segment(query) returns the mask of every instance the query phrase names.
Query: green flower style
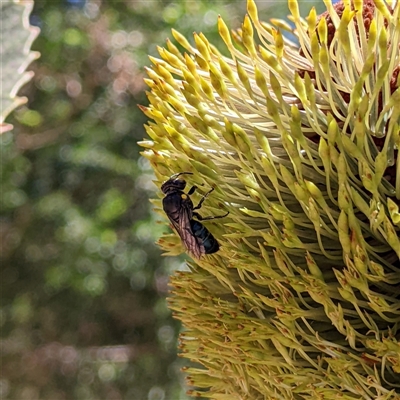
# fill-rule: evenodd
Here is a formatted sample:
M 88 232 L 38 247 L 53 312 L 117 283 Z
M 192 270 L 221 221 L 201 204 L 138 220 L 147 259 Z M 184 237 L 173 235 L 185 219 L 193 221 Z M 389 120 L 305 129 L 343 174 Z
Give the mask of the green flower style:
M 204 215 L 215 215 L 229 210 L 228 218 L 205 224 L 221 245 L 221 250 L 189 264 L 191 272 L 176 272 L 172 279 L 171 308 L 184 325 L 180 346 L 183 356 L 202 365 L 187 369 L 190 395 L 221 400 L 268 399 L 400 399 L 400 153 L 400 75 L 400 5 L 379 0 L 345 1 L 334 5 L 325 0 L 327 11 L 319 17 L 313 9 L 305 20 L 300 17 L 297 1 L 288 1 L 294 30 L 284 21 L 274 20 L 269 24 L 259 21 L 254 0 L 248 0 L 248 12 L 239 31 L 231 33 L 221 18 L 217 27 L 231 55 L 225 58 L 201 33 L 194 35 L 195 48 L 176 30 L 173 37 L 186 50 L 183 55 L 169 40 L 166 48 L 159 48 L 161 59 L 152 59 L 153 67 L 148 69 L 149 107 L 141 107 L 151 120 L 146 128 L 151 139 L 141 143 L 160 183 L 176 172 L 189 171 L 188 184 L 197 184 L 204 193 L 212 186 L 216 188 L 204 204 Z M 160 245 L 171 255 L 184 251 L 176 233 L 160 238 Z M 288 29 L 300 44 L 294 44 L 281 33 Z M 161 210 L 161 200 L 154 203 Z

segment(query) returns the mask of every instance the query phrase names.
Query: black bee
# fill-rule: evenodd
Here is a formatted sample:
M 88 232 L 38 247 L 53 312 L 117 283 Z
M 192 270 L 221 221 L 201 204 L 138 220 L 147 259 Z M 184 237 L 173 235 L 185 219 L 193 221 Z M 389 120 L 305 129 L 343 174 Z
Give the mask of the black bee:
M 190 197 L 198 187 L 194 185 L 187 194 L 183 191 L 186 185 L 186 181 L 178 177 L 185 174 L 192 175 L 190 172 L 182 172 L 173 175 L 161 185 L 162 192 L 166 195 L 163 199 L 163 209 L 180 237 L 186 248 L 194 257 L 199 259 L 202 255 L 216 253 L 219 249 L 219 245 L 217 241 L 214 237 L 201 222 L 193 219 L 195 217 L 201 221 L 222 218 L 230 213 L 220 216 L 203 217 L 194 211 L 200 209 L 205 199 L 215 188 L 213 188 L 204 195 L 195 208 Z

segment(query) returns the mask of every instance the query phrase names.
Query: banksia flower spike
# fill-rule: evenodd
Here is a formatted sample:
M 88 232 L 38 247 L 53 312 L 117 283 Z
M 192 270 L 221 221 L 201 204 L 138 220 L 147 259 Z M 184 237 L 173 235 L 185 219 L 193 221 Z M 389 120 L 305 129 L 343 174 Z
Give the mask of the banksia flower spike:
M 176 272 L 172 279 L 171 308 L 184 325 L 180 346 L 183 356 L 199 363 L 200 367 L 186 369 L 192 396 L 219 399 L 400 399 L 400 169 L 399 154 L 400 88 L 400 7 L 398 3 L 385 3 L 380 0 L 346 1 L 333 5 L 326 0 L 327 12 L 318 17 L 313 8 L 306 19 L 300 18 L 297 1 L 288 1 L 294 30 L 282 21 L 260 22 L 254 0 L 248 0 L 248 12 L 239 31 L 230 33 L 223 20 L 217 25 L 231 57 L 224 57 L 201 33 L 194 36 L 195 46 L 174 30 L 173 37 L 186 50 L 183 54 L 169 40 L 148 72 L 150 106 L 141 108 L 152 121 L 147 124 L 147 132 L 151 139 L 142 143 L 160 184 L 175 172 L 192 171 L 188 181 L 206 190 L 216 187 L 203 206 L 209 215 L 230 211 L 225 219 L 206 225 L 222 246 L 217 254 L 205 256 L 190 265 L 190 272 Z M 183 251 L 179 238 L 174 234 L 161 238 L 162 247 L 171 255 Z M 286 29 L 296 36 L 299 44 L 294 44 L 283 35 Z M 154 203 L 161 208 L 160 199 Z

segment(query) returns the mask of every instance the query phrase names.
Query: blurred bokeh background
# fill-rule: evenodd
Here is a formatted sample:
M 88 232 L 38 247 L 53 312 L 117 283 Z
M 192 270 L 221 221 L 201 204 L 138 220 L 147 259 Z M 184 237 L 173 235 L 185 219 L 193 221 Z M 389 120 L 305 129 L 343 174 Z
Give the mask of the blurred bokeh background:
M 8 120 L 16 129 L 1 136 L 1 215 L 0 219 L 1 263 L 1 355 L 0 398 L 20 400 L 124 399 L 143 400 L 185 399 L 185 386 L 179 371 L 183 364 L 176 354 L 179 323 L 172 318 L 166 304 L 168 277 L 174 269 L 184 268 L 184 258 L 163 258 L 155 242 L 166 228 L 160 221 L 163 217 L 155 213 L 148 198 L 158 197 L 149 165 L 141 156 L 137 141 L 146 137 L 143 125 L 146 119 L 136 104 L 147 104 L 144 66 L 149 65 L 148 55 L 158 56 L 157 45 L 164 46 L 172 27 L 191 39 L 193 31 L 202 32 L 220 49 L 224 48 L 215 24 L 219 13 L 231 28 L 239 28 L 246 9 L 246 0 L 216 1 L 106 0 L 37 0 L 31 16 L 31 24 L 41 27 L 41 34 L 32 46 L 42 57 L 29 67 L 36 72 L 33 79 L 21 92 L 30 99 L 28 105 L 19 108 Z M 288 14 L 286 2 L 257 1 L 261 18 L 282 17 Z M 307 2 L 302 5 L 306 11 L 313 3 Z

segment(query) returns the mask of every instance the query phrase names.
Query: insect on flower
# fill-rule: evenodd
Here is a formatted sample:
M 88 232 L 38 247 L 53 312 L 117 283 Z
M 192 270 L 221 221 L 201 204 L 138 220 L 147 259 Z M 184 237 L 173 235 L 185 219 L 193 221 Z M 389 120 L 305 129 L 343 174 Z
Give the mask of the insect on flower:
M 190 197 L 198 187 L 193 185 L 187 194 L 183 191 L 186 185 L 186 181 L 178 178 L 182 175 L 193 175 L 189 172 L 182 172 L 173 175 L 161 185 L 162 192 L 166 195 L 163 199 L 163 209 L 177 232 L 186 248 L 194 257 L 199 259 L 202 255 L 216 253 L 219 249 L 219 245 L 216 239 L 200 221 L 216 219 L 222 218 L 227 216 L 229 212 L 221 216 L 217 216 L 203 217 L 194 210 L 200 209 L 205 199 L 214 189 L 214 187 L 203 196 L 197 206 L 194 207 L 193 203 Z M 192 218 L 196 217 L 199 221 Z

